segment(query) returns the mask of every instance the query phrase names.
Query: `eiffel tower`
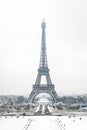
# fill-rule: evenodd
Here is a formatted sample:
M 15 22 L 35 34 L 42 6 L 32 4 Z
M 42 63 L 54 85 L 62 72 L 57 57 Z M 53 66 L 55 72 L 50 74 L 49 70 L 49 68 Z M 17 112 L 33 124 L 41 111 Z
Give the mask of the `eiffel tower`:
M 41 49 L 40 62 L 39 66 L 38 73 L 35 84 L 33 86 L 33 90 L 31 92 L 29 97 L 28 98 L 29 103 L 33 103 L 35 102 L 35 98 L 38 94 L 42 93 L 46 93 L 50 95 L 52 97 L 53 101 L 53 103 L 59 102 L 58 101 L 58 96 L 54 88 L 54 85 L 52 84 L 49 72 L 47 60 L 46 45 L 46 38 L 45 34 L 46 22 L 45 24 L 44 19 L 41 25 L 42 31 L 42 38 Z M 41 84 L 41 80 L 42 76 L 45 76 L 46 78 L 46 84 Z

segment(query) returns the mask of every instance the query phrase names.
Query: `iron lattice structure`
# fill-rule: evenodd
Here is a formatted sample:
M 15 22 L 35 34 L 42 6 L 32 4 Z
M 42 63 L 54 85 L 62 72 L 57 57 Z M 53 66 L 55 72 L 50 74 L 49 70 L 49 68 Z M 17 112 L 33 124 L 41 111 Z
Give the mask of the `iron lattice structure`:
M 41 49 L 40 62 L 39 66 L 38 73 L 35 84 L 33 85 L 33 89 L 30 94 L 28 98 L 29 103 L 34 103 L 35 101 L 36 94 L 37 95 L 41 93 L 48 93 L 52 98 L 54 103 L 57 102 L 58 102 L 58 96 L 54 88 L 54 85 L 52 84 L 49 72 L 47 59 L 46 46 L 46 37 L 45 33 L 46 23 L 43 21 L 41 25 L 42 31 L 42 36 Z M 46 84 L 41 84 L 41 80 L 42 76 L 45 76 L 46 78 Z

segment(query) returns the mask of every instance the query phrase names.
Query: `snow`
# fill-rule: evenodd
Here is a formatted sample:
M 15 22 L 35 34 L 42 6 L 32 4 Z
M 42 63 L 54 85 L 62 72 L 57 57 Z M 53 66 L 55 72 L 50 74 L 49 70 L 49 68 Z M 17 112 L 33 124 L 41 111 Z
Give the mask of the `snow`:
M 23 116 L 25 117 L 21 116 L 9 116 L 7 117 L 3 116 L 1 117 L 0 118 L 0 130 L 86 130 L 87 128 L 87 116 Z

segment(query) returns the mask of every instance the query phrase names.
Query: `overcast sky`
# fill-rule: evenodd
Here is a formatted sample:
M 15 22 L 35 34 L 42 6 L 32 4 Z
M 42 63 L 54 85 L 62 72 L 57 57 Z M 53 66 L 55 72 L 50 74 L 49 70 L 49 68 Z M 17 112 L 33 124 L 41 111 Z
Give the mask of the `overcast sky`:
M 48 64 L 50 71 L 51 78 L 57 92 L 67 94 L 80 94 L 87 93 L 87 0 L 1 0 L 0 3 L 0 95 L 5 94 L 22 94 L 28 96 L 32 89 L 32 86 L 35 82 L 37 74 L 37 70 L 39 66 L 40 53 L 41 41 L 41 23 L 44 17 L 46 24 L 46 36 L 47 52 Z

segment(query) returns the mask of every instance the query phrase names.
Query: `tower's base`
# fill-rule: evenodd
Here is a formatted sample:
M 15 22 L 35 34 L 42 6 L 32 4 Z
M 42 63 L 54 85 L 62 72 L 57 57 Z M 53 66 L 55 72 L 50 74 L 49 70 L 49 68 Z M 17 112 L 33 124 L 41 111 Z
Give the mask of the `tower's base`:
M 38 86 L 34 85 L 33 88 L 33 90 L 31 92 L 29 97 L 28 98 L 29 103 L 34 103 L 35 102 L 35 98 L 38 94 L 42 93 L 46 93 L 50 95 L 52 97 L 53 101 L 53 103 L 57 103 L 58 101 L 58 96 L 54 88 L 54 85 L 49 86 L 47 85 L 42 85 Z

